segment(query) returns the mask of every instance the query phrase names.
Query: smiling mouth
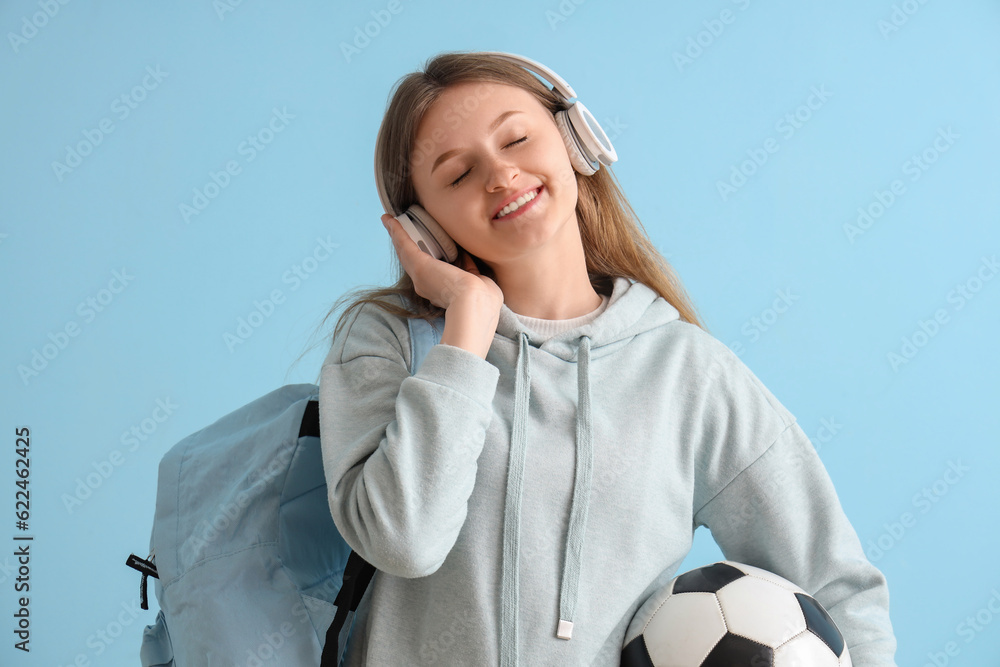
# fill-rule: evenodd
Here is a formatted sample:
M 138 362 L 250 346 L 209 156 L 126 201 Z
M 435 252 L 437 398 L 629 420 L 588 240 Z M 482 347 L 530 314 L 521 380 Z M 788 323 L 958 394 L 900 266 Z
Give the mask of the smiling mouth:
M 506 205 L 492 220 L 504 220 L 516 216 L 518 212 L 522 211 L 530 207 L 534 201 L 538 199 L 545 185 L 543 185 L 528 193 L 531 199 L 525 199 L 522 204 L 518 204 L 518 199 Z

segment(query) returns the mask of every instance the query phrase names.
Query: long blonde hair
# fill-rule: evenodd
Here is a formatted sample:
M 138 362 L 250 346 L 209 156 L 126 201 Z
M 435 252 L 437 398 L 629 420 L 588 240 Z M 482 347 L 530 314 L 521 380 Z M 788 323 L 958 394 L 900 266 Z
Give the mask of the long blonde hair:
M 417 130 L 424 115 L 448 86 L 468 82 L 489 82 L 517 86 L 531 93 L 553 114 L 565 107 L 565 103 L 527 70 L 509 61 L 478 52 L 447 52 L 436 55 L 426 63 L 422 71 L 413 72 L 398 80 L 385 113 L 376 147 L 387 197 L 396 211 L 405 211 L 412 203 L 418 203 L 410 172 Z M 648 237 L 610 168 L 604 165 L 595 174 L 586 176 L 574 171 L 578 187 L 577 215 L 589 279 L 597 292 L 610 295 L 615 276 L 626 276 L 649 287 L 677 309 L 681 319 L 707 331 L 676 274 Z M 444 311 L 416 293 L 412 282 L 393 251 L 392 259 L 398 279 L 392 286 L 371 288 L 360 287 L 341 296 L 329 311 L 320 326 L 349 300 L 349 304 L 339 318 L 332 336 L 334 339 L 353 310 L 368 302 L 396 316 L 432 319 L 443 315 Z M 493 277 L 492 271 L 484 262 L 476 260 L 482 274 Z M 399 306 L 391 295 L 402 296 L 410 309 Z

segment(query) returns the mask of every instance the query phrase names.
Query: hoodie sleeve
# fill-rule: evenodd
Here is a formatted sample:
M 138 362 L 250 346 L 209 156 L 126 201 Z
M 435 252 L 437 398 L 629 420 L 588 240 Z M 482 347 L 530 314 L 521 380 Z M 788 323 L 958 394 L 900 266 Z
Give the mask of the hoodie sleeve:
M 368 303 L 357 309 L 334 342 L 321 371 L 319 395 L 322 457 L 333 521 L 349 545 L 376 568 L 392 575 L 411 578 L 427 576 L 439 568 L 455 543 L 467 514 L 467 503 L 475 483 L 477 463 L 492 416 L 492 402 L 500 374 L 496 367 L 467 350 L 441 343 L 431 348 L 415 376 L 409 374 L 410 348 L 407 322 Z
M 890 620 L 888 587 L 884 576 L 867 558 L 858 537 L 843 510 L 831 480 L 809 439 L 789 412 L 730 350 L 720 343 L 724 351 L 717 351 L 707 387 L 719 400 L 714 428 L 709 428 L 697 463 L 703 483 L 697 485 L 694 524 L 707 526 L 727 559 L 760 567 L 792 581 L 811 594 L 826 608 L 844 635 L 854 665 L 870 667 L 893 667 L 896 642 Z

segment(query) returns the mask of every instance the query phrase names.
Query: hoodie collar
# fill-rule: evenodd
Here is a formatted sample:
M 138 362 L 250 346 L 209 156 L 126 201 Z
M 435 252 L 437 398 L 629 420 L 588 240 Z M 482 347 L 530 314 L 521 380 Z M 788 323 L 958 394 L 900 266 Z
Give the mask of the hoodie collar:
M 517 352 L 514 407 L 504 515 L 501 616 L 501 667 L 515 667 L 518 663 L 517 631 L 518 621 L 520 534 L 521 505 L 527 445 L 531 435 L 527 432 L 530 394 L 530 368 L 531 346 L 577 365 L 578 395 L 576 418 L 576 468 L 559 594 L 559 615 L 555 625 L 555 635 L 561 639 L 570 640 L 574 629 L 573 619 L 578 596 L 593 471 L 593 451 L 590 379 L 590 360 L 613 352 L 638 334 L 679 318 L 678 311 L 647 286 L 624 277 L 616 277 L 609 302 L 605 310 L 589 323 L 541 341 L 532 339 L 533 334 L 506 305 L 501 307 L 496 333 L 516 343 Z
M 522 323 L 516 314 L 505 305 L 501 306 L 496 333 L 517 345 L 520 334 L 527 333 L 529 345 L 567 361 L 575 361 L 578 354 L 580 337 L 585 336 L 590 339 L 595 358 L 613 350 L 603 351 L 603 347 L 617 343 L 625 343 L 633 336 L 679 318 L 678 311 L 649 287 L 625 277 L 619 276 L 614 279 L 612 293 L 605 311 L 589 323 L 551 337 L 543 341 Z

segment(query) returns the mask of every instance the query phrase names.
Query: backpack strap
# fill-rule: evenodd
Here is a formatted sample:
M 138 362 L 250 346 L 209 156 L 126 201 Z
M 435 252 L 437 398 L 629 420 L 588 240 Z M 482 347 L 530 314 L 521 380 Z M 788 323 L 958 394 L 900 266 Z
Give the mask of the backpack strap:
M 416 373 L 419 367 L 432 347 L 438 344 L 443 333 L 443 318 L 436 319 L 433 324 L 422 318 L 410 318 L 408 321 L 410 337 L 411 363 L 411 375 Z
M 340 635 L 349 614 L 356 611 L 377 569 L 352 550 L 345 568 L 342 585 L 335 602 L 337 609 L 336 615 L 327 632 L 320 667 L 337 667 Z M 439 342 L 443 331 L 443 318 L 439 318 L 432 323 L 420 318 L 409 318 L 408 323 L 410 336 L 411 362 L 410 375 L 416 373 L 430 349 Z M 319 414 L 317 401 L 310 401 L 307 405 L 300 434 L 319 436 Z

